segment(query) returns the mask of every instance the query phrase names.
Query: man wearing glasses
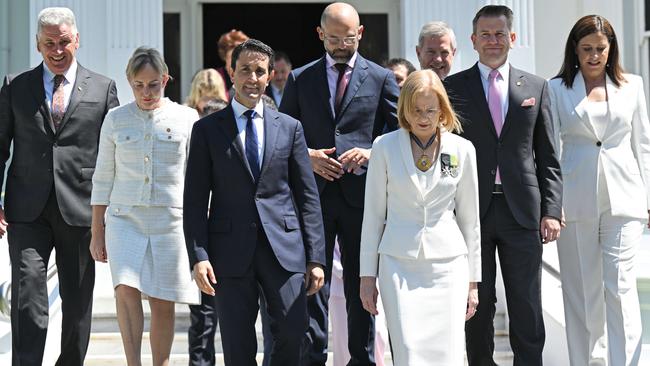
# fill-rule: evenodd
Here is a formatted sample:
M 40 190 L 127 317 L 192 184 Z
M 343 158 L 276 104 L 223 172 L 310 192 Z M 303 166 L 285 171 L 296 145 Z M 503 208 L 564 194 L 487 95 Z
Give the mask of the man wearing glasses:
M 373 140 L 384 131 L 397 129 L 396 106 L 399 90 L 392 72 L 362 57 L 357 51 L 364 29 L 354 8 L 346 3 L 333 3 L 324 10 L 317 32 L 324 45 L 326 53 L 323 57 L 293 71 L 288 80 L 279 110 L 299 120 L 303 125 L 312 166 L 320 193 L 326 237 L 326 263 L 325 286 L 316 294 L 308 299 L 310 321 L 304 358 L 304 365 L 325 365 L 327 358 L 328 301 L 334 243 L 338 236 L 344 270 L 344 289 L 348 313 L 348 344 L 351 357 L 349 365 L 374 365 L 374 318 L 362 306 L 359 296 L 359 248 L 364 200 L 365 174 Z

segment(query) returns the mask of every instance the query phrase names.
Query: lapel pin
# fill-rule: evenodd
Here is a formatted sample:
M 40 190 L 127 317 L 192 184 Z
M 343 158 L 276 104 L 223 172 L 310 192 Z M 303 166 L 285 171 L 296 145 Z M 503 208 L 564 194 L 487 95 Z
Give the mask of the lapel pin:
M 521 81 L 517 81 L 516 84 L 517 86 L 521 86 L 522 82 L 521 84 Z

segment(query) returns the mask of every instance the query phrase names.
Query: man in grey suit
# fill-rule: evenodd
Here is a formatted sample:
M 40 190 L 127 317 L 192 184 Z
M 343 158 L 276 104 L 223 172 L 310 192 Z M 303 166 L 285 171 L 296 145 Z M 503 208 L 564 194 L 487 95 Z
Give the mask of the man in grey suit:
M 554 142 L 547 82 L 543 79 L 510 66 L 507 60 L 508 53 L 516 37 L 512 29 L 513 13 L 507 6 L 489 5 L 479 10 L 473 21 L 472 40 L 480 61 L 471 68 L 445 78 L 445 84 L 454 108 L 463 122 L 463 136 L 471 141 L 476 148 L 481 222 L 482 256 L 482 281 L 479 285 L 479 304 L 475 316 L 466 323 L 467 356 L 470 365 L 493 365 L 494 335 L 496 253 L 497 247 L 505 287 L 508 311 L 510 318 L 510 340 L 514 355 L 514 365 L 541 365 L 545 337 L 541 301 L 541 274 L 542 244 L 555 240 L 560 230 L 562 181 Z
M 6 76 L 0 94 L 0 182 L 4 181 L 5 168 L 13 141 L 12 161 L 8 171 L 4 204 L 0 211 L 0 236 L 8 232 L 9 251 L 12 267 L 11 317 L 12 331 L 12 362 L 14 366 L 41 365 L 48 326 L 47 266 L 51 251 L 55 249 L 63 317 L 60 354 L 56 365 L 83 366 L 89 339 L 94 281 L 94 263 L 89 251 L 91 212 L 90 200 L 91 180 L 94 170 L 100 128 L 107 110 L 118 105 L 117 93 L 114 81 L 85 69 L 76 62 L 75 53 L 80 43 L 73 12 L 66 8 L 46 8 L 38 15 L 37 47 L 44 61 L 35 68 L 14 76 Z
M 312 167 L 319 189 L 325 229 L 327 262 L 326 271 L 326 284 L 318 294 L 309 298 L 310 326 L 307 342 L 310 347 L 304 361 L 306 365 L 325 365 L 327 359 L 328 303 L 334 243 L 337 236 L 342 255 L 344 274 L 344 291 L 346 299 L 348 320 L 348 342 L 351 360 L 347 365 L 374 365 L 374 317 L 363 309 L 359 295 L 359 254 L 365 183 L 365 170 L 374 139 L 384 131 L 397 129 L 396 105 L 399 90 L 392 72 L 362 57 L 357 51 L 364 28 L 354 7 L 344 3 L 332 3 L 324 10 L 318 32 L 326 51 L 324 56 L 292 72 L 285 88 L 280 110 L 301 121 L 304 129 Z

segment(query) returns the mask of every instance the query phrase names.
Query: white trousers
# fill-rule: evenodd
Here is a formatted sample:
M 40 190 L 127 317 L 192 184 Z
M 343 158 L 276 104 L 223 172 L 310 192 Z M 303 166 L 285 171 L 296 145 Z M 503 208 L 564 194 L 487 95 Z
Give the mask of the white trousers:
M 611 216 L 611 212 L 608 208 L 591 221 L 568 222 L 558 241 L 558 251 L 563 293 L 567 336 L 570 362 L 572 366 L 599 365 L 621 366 L 626 365 L 638 365 L 641 348 L 641 336 L 642 332 L 640 310 L 634 270 L 634 258 L 642 236 L 644 223 L 637 219 L 616 217 Z

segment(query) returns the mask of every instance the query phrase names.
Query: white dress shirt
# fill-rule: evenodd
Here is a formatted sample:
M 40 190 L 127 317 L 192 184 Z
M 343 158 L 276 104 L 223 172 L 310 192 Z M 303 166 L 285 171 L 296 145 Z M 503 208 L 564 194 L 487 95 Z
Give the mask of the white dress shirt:
M 264 144 L 264 118 L 263 116 L 264 112 L 263 103 L 260 99 L 255 107 L 254 106 L 253 124 L 257 134 L 258 144 L 258 160 L 259 168 L 261 169 L 263 160 Z M 238 136 L 241 142 L 245 153 L 246 145 L 245 141 L 246 137 L 246 133 L 247 117 L 243 114 L 250 109 L 246 107 L 233 98 L 232 101 L 232 106 L 238 130 Z
M 66 111 L 68 106 L 76 78 L 77 68 L 77 63 L 75 59 L 64 74 L 64 80 L 62 84 L 64 95 L 64 104 Z M 55 74 L 49 69 L 45 63 L 43 63 L 43 81 L 46 99 L 48 107 L 51 112 L 52 106 L 54 80 Z M 50 123 L 50 127 L 54 130 L 54 126 Z

